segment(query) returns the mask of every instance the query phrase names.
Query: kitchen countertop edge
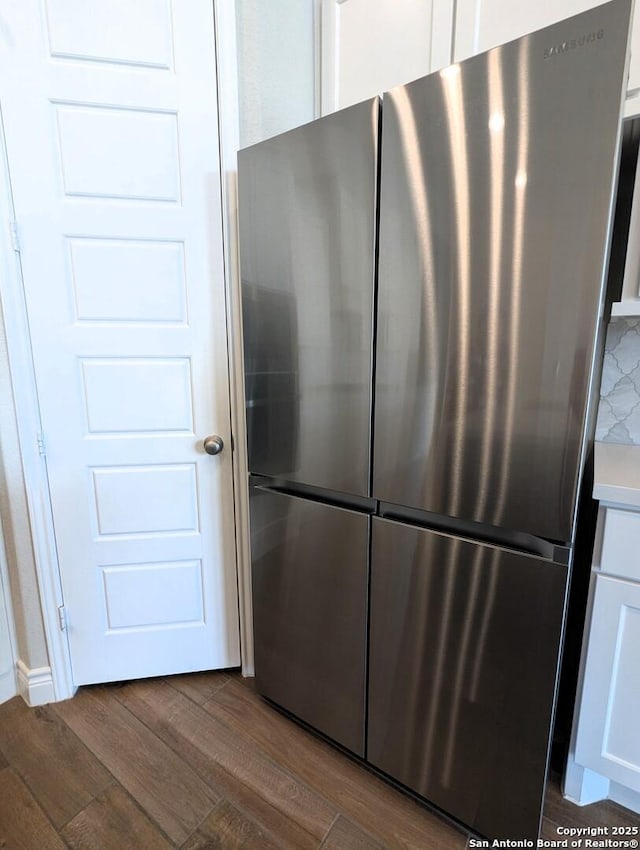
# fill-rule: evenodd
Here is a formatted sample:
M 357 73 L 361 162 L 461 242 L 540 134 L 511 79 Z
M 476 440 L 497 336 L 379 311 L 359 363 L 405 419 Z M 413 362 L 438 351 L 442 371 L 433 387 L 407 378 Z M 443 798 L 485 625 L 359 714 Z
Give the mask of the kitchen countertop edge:
M 594 442 L 594 480 L 593 497 L 598 500 L 625 506 L 636 509 L 640 509 L 640 446 L 600 442 Z

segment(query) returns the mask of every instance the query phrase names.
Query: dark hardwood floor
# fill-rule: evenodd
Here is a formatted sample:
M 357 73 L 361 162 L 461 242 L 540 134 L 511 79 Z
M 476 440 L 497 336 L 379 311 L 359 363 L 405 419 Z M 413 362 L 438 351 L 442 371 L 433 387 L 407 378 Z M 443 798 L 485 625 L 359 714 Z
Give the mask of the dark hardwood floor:
M 393 848 L 464 850 L 469 836 L 401 793 L 268 706 L 237 673 L 209 673 L 81 689 L 73 700 L 30 710 L 19 697 L 0 706 L 0 847 L 4 850 L 144 850 L 236 848 L 255 850 L 322 848 L 326 850 Z M 557 826 L 639 825 L 639 816 L 608 802 L 582 808 L 566 803 L 553 779 L 548 787 L 542 838 L 558 839 Z

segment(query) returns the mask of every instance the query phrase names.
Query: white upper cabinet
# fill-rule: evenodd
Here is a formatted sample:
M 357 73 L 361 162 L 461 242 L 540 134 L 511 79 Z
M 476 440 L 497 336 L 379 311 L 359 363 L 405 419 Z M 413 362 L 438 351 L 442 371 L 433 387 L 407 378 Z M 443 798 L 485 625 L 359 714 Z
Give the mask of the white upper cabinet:
M 423 76 L 451 63 L 454 0 L 322 0 L 322 82 L 321 87 L 322 113 L 326 114 L 369 98 L 393 87 Z
M 598 0 L 321 0 L 321 102 L 323 115 L 342 108 L 476 54 L 599 5 Z M 625 115 L 640 114 L 640 14 L 634 18 L 631 42 L 632 53 Z
M 457 0 L 456 21 L 454 39 L 454 60 L 458 61 L 512 40 L 598 5 L 594 0 Z
M 453 60 L 458 61 L 552 24 L 599 5 L 598 0 L 456 0 L 455 28 L 453 46 Z M 635 15 L 632 30 L 631 46 L 632 54 L 627 91 L 632 96 L 640 87 L 640 15 Z M 632 97 L 625 112 L 629 115 L 640 112 L 640 97 L 638 106 L 634 108 Z

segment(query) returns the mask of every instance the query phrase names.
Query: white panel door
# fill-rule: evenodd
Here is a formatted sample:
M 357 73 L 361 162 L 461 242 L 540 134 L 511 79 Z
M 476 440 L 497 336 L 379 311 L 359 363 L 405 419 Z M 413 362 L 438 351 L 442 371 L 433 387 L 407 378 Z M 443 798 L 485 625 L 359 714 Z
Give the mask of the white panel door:
M 240 663 L 232 485 L 232 468 L 222 244 L 213 12 L 209 0 L 5 0 L 0 11 L 0 91 L 42 420 L 74 680 L 78 684 L 231 666 Z M 226 447 L 217 457 L 204 454 L 201 440 L 211 432 L 222 436 Z

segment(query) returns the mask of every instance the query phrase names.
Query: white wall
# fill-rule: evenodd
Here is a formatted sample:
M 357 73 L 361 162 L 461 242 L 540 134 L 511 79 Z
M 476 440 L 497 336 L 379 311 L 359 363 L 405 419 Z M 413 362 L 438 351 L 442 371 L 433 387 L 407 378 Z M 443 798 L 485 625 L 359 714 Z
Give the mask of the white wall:
M 10 611 L 8 594 L 6 589 L 7 577 L 6 563 L 2 530 L 2 526 L 0 523 L 0 703 L 12 697 L 17 693 L 12 629 L 10 625 Z
M 5 337 L 4 324 L 0 313 L 0 516 L 4 531 L 4 541 L 10 584 L 5 590 L 6 595 L 12 598 L 19 657 L 28 668 L 41 668 L 49 664 L 40 600 L 19 444 L 14 402 Z
M 316 10 L 316 0 L 236 0 L 240 147 L 244 147 L 312 120 L 316 117 L 316 35 L 314 21 Z
M 6 555 L 6 567 L 4 591 L 7 600 L 11 599 L 15 629 L 15 653 L 27 669 L 49 666 L 47 647 L 41 608 L 23 468 L 18 433 L 14 395 L 10 371 L 3 313 L 0 309 L 0 515 L 4 538 L 3 551 Z M 1 119 L 0 121 L 0 220 L 3 224 L 0 230 L 0 273 L 3 279 L 3 293 L 5 297 L 16 281 L 15 255 L 10 244 L 8 222 L 13 214 Z

